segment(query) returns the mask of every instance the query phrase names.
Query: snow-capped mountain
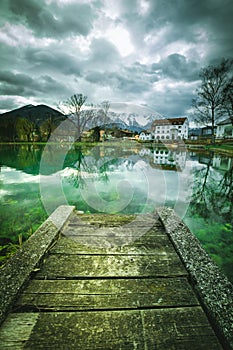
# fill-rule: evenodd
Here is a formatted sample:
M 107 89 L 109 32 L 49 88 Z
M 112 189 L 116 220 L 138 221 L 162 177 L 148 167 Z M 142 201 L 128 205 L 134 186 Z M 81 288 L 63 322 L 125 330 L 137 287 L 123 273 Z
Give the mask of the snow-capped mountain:
M 128 113 L 130 114 L 124 113 L 118 113 L 120 114 L 110 116 L 111 119 L 118 123 L 123 123 L 125 127 L 126 128 L 132 131 L 136 131 L 140 132 L 140 131 L 149 129 L 154 120 L 160 118 L 162 118 L 157 115 L 141 115 L 134 113 Z
M 107 114 L 108 121 L 109 123 L 114 122 L 122 126 L 119 128 L 127 129 L 140 132 L 142 130 L 148 129 L 151 125 L 154 120 L 163 118 L 164 116 L 153 110 L 147 106 L 134 104 L 130 103 L 120 102 L 118 103 L 110 103 L 110 107 Z
M 90 129 L 96 126 L 102 127 L 117 128 L 124 130 L 129 130 L 135 132 L 141 132 L 142 130 L 149 129 L 152 123 L 155 119 L 159 119 L 157 115 L 141 115 L 134 113 L 119 113 L 112 111 L 108 111 L 107 115 L 104 115 L 100 110 L 95 112 L 95 117 L 90 120 L 86 125 L 86 129 Z

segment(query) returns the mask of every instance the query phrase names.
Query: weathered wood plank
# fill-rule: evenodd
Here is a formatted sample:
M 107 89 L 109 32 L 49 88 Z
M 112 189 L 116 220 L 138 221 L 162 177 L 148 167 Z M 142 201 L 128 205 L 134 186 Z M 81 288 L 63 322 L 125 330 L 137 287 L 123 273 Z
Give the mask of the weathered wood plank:
M 141 214 L 137 216 L 129 215 L 108 215 L 104 214 L 80 215 L 74 213 L 65 227 L 63 228 L 62 233 L 66 236 L 78 241 L 83 244 L 88 244 L 94 246 L 102 247 L 121 246 L 132 242 L 146 234 L 154 237 L 157 235 L 165 235 L 164 229 L 162 225 L 158 220 L 157 216 L 153 214 Z
M 119 226 L 121 227 L 113 226 L 100 227 L 93 225 L 88 225 L 84 224 L 82 225 L 76 225 L 72 226 L 68 225 L 62 232 L 65 236 L 74 238 L 77 237 L 85 237 L 87 238 L 92 236 L 97 237 L 104 239 L 108 238 L 110 240 L 114 243 L 114 239 L 119 239 L 119 244 L 125 244 L 130 243 L 143 236 L 146 234 L 154 237 L 157 235 L 165 234 L 163 230 L 144 224 L 143 227 L 135 226 L 133 225 L 129 227 Z
M 201 308 L 197 306 L 198 307 L 174 308 L 151 310 L 134 310 L 107 312 L 83 312 L 79 313 L 69 312 L 49 312 L 39 313 L 37 321 L 30 335 L 29 340 L 24 344 L 24 349 L 36 350 L 43 349 L 64 349 L 75 350 L 80 349 L 84 350 L 105 349 L 125 350 L 128 349 L 155 349 L 162 350 L 166 349 L 201 350 L 218 350 L 222 349 L 206 318 Z M 5 331 L 5 337 L 2 337 L 2 345 L 7 344 L 8 339 Z M 28 317 L 35 316 L 29 313 Z M 21 313 L 18 317 L 24 316 Z
M 119 246 L 113 246 L 105 247 L 96 245 L 96 240 L 94 240 L 95 244 L 94 244 L 89 240 L 85 238 L 81 237 L 61 237 L 55 246 L 51 249 L 51 253 L 55 254 L 56 253 L 65 254 L 69 255 L 70 254 L 111 254 L 111 255 L 115 254 L 146 255 L 151 255 L 173 253 L 175 249 L 166 235 L 161 235 L 156 237 L 144 236 L 136 240 L 129 245 Z
M 22 247 L 8 262 L 0 271 L 0 323 L 2 322 L 23 285 L 29 278 L 31 274 L 45 253 L 58 236 L 60 230 L 71 213 L 74 209 L 74 207 L 68 206 L 59 206 L 29 239 L 24 243 Z
M 222 348 L 207 319 L 203 311 L 200 307 L 188 308 L 163 309 L 159 310 L 147 310 L 143 313 L 145 329 L 145 334 L 147 341 L 147 349 L 168 349 L 207 350 L 222 349 Z
M 30 337 L 32 330 L 35 325 L 39 315 L 38 313 L 27 313 L 19 314 L 10 314 L 2 325 L 0 331 L 0 349 L 3 350 L 11 349 L 14 350 L 20 350 L 24 348 L 24 344 Z
M 198 240 L 171 208 L 159 208 L 158 213 L 173 244 L 185 265 L 187 270 L 189 273 L 195 289 L 199 295 L 212 321 L 222 334 L 223 338 L 227 341 L 229 348 L 233 349 L 233 285 L 210 257 L 204 250 Z
M 128 216 L 103 214 L 81 215 L 74 212 L 62 228 L 60 239 L 45 258 L 33 279 L 25 288 L 19 299 L 15 303 L 13 311 L 8 317 L 0 330 L 0 349 L 57 349 L 103 349 L 164 349 L 210 350 L 222 349 L 188 281 L 188 274 L 172 245 L 156 215 Z
M 110 309 L 153 307 L 166 307 L 198 305 L 199 303 L 186 278 L 158 278 L 154 279 L 135 279 L 81 280 L 33 280 L 16 303 L 16 309 L 19 307 L 28 309 L 47 310 L 73 310 Z
M 137 277 L 176 276 L 187 276 L 187 272 L 176 254 L 172 253 L 173 254 L 161 254 L 150 256 L 140 255 L 74 255 L 50 254 L 46 260 L 46 264 L 42 265 L 40 271 L 36 274 L 36 278 L 43 279 L 69 278 L 90 277 Z
M 75 225 L 74 226 L 83 224 L 85 226 L 86 224 L 91 225 L 95 225 L 100 227 L 113 226 L 115 227 L 120 226 L 126 226 L 130 224 L 141 226 L 149 225 L 151 226 L 156 226 L 161 227 L 161 223 L 158 219 L 157 213 L 150 213 L 134 215 L 135 214 L 106 214 L 102 213 L 88 214 L 79 214 L 76 210 L 71 216 L 69 220 L 69 226 Z
M 101 225 L 101 226 L 112 225 L 120 225 L 129 223 L 135 220 L 136 216 L 137 215 L 131 214 L 118 214 L 120 215 L 114 214 L 99 213 L 89 214 L 81 214 L 80 215 L 78 211 L 76 211 L 70 216 L 69 223 L 72 224 L 76 224 L 77 220 L 82 222 L 85 223 L 89 222 Z

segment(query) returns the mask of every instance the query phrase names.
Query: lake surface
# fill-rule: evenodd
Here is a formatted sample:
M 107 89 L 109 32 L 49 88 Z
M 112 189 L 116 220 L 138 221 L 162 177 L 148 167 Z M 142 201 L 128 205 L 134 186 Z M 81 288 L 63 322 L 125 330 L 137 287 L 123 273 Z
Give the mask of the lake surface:
M 166 205 L 174 209 L 200 241 L 204 248 L 222 269 L 229 279 L 233 282 L 233 197 L 233 159 L 209 153 L 194 153 L 188 152 L 184 149 L 171 150 L 167 148 L 150 148 L 133 142 L 129 143 L 119 142 L 119 146 L 110 142 L 106 142 L 99 146 L 75 148 L 71 145 L 48 144 L 44 146 L 36 145 L 0 145 L 0 164 L 1 168 L 0 177 L 0 243 L 3 245 L 9 242 L 17 243 L 21 235 L 25 239 L 61 204 L 75 205 L 77 209 L 87 213 L 98 212 L 136 214 L 151 212 L 157 207 Z

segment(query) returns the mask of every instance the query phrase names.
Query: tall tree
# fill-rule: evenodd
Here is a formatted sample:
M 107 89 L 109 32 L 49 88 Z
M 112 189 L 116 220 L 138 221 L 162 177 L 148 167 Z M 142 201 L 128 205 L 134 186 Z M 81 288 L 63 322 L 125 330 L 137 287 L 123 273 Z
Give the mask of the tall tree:
M 55 120 L 55 116 L 53 115 L 49 115 L 47 119 L 40 125 L 40 134 L 43 141 L 47 141 L 50 137 L 52 133 L 56 127 L 57 126 Z
M 99 142 L 100 140 L 100 128 L 99 126 L 95 126 L 93 129 L 92 133 L 92 137 L 94 142 Z
M 17 122 L 16 123 L 16 129 L 18 136 L 21 141 L 25 141 L 25 138 L 27 142 L 33 141 L 33 134 L 35 130 L 35 124 L 31 121 L 25 118 L 18 118 Z
M 79 143 L 81 141 L 81 137 L 85 127 L 88 121 L 93 118 L 93 114 L 91 113 L 81 113 L 83 107 L 87 99 L 87 97 L 82 94 L 75 94 L 72 96 L 61 104 L 60 103 L 59 108 L 64 114 L 72 116 L 74 120 L 73 120 L 76 126 L 77 131 L 76 135 L 76 139 Z
M 196 90 L 197 96 L 193 101 L 194 118 L 193 118 L 195 122 L 211 127 L 212 133 L 212 140 L 214 143 L 214 129 L 218 120 L 223 116 L 225 110 L 227 105 L 226 94 L 229 90 L 232 74 L 231 70 L 232 64 L 231 60 L 223 59 L 220 64 L 215 66 L 211 65 L 207 67 L 202 69 L 200 73 L 201 83 L 200 87 Z

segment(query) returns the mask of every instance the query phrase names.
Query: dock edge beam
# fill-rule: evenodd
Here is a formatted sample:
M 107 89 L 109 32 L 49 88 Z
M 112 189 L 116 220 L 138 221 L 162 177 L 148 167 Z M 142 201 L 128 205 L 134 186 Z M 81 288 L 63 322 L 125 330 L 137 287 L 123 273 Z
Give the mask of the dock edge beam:
M 72 212 L 75 210 L 75 206 L 62 205 L 57 208 L 37 230 L 30 237 L 17 252 L 6 264 L 0 271 L 0 324 L 3 322 L 17 297 L 23 286 L 29 279 L 30 275 L 34 272 L 44 255 L 55 241 L 59 235 L 59 233 Z
M 163 207 L 161 208 L 157 208 L 156 210 L 176 250 L 190 275 L 191 282 L 205 309 L 214 326 L 219 333 L 227 349 L 233 349 L 233 286 L 226 276 L 222 273 L 220 269 L 201 246 L 200 242 L 178 216 L 173 209 Z

